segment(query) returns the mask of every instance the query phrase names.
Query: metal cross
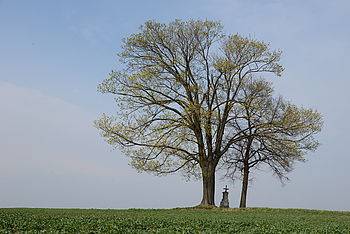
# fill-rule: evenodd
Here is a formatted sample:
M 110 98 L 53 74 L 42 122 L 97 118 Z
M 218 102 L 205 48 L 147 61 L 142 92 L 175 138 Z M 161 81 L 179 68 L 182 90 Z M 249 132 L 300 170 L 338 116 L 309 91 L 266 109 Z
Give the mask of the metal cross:
M 226 184 L 226 187 L 224 189 L 225 191 L 223 192 L 227 192 L 229 190 Z

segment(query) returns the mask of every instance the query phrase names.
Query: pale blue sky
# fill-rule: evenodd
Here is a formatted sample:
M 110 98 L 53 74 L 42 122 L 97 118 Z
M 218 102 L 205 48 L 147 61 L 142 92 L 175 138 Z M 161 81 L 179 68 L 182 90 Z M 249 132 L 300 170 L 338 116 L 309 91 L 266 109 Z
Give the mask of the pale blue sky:
M 93 1 L 13 0 L 0 0 L 0 207 L 69 207 L 92 208 L 167 208 L 197 205 L 201 198 L 201 182 L 187 182 L 178 175 L 158 178 L 144 173 L 140 174 L 128 166 L 128 159 L 115 151 L 100 138 L 91 122 L 104 112 L 113 112 L 114 104 L 111 97 L 96 93 L 96 86 L 111 70 L 120 67 L 116 54 L 120 49 L 122 38 L 137 32 L 139 26 L 148 19 L 166 23 L 176 19 L 205 19 L 221 21 L 227 33 L 247 35 L 270 43 L 272 48 L 284 50 L 282 62 L 286 69 L 282 78 L 270 78 L 274 83 L 277 94 L 281 94 L 294 103 L 302 106 L 315 108 L 323 114 L 325 122 L 324 130 L 318 137 L 322 144 L 318 151 L 307 156 L 308 162 L 298 164 L 290 175 L 291 181 L 284 186 L 267 171 L 257 173 L 248 194 L 248 206 L 342 210 L 350 210 L 350 155 L 348 150 L 350 105 L 349 78 L 348 74 L 350 47 L 350 2 L 346 0 L 228 0 L 128 1 L 97 0 Z M 230 188 L 230 207 L 238 207 L 240 184 L 217 179 L 216 203 L 220 203 L 222 187 L 227 183 Z

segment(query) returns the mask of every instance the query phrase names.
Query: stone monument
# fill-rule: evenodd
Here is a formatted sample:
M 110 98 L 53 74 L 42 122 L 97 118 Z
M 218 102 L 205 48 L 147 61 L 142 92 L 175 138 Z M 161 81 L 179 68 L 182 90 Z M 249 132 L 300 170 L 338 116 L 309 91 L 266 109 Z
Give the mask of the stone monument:
M 228 189 L 227 184 L 225 188 L 224 187 L 223 197 L 220 204 L 220 208 L 229 208 L 228 192 Z

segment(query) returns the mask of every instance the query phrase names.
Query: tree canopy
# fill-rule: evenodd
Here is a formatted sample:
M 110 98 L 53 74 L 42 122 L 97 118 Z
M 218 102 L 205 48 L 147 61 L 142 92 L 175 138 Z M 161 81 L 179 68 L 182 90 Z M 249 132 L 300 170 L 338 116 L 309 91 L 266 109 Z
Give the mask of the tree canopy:
M 245 133 L 250 130 L 248 126 L 237 128 L 237 108 L 245 97 L 245 82 L 263 73 L 270 73 L 280 76 L 284 68 L 279 63 L 281 51 L 270 49 L 268 44 L 251 38 L 238 35 L 226 35 L 221 24 L 217 22 L 196 20 L 186 21 L 177 20 L 168 24 L 149 21 L 140 27 L 140 32 L 132 35 L 124 40 L 120 57 L 125 67 L 121 70 L 112 72 L 99 86 L 99 92 L 113 94 L 118 105 L 117 116 L 104 115 L 94 123 L 110 144 L 119 146 L 122 151 L 131 158 L 131 165 L 139 170 L 160 174 L 182 171 L 185 175 L 200 177 L 203 181 L 203 192 L 202 205 L 214 205 L 215 171 L 219 162 L 225 154 L 230 153 L 235 144 L 247 138 Z
M 285 175 L 293 169 L 294 162 L 299 161 L 304 161 L 304 156 L 307 152 L 316 150 L 319 144 L 314 135 L 320 131 L 322 127 L 322 117 L 317 111 L 310 109 L 300 108 L 286 101 L 282 97 L 274 98 L 272 84 L 261 79 L 248 79 L 241 88 L 244 94 L 234 110 L 236 114 L 236 120 L 234 124 L 235 132 L 241 132 L 246 137 L 231 146 L 230 152 L 224 155 L 222 162 L 222 166 L 226 169 L 226 176 L 242 178 L 242 189 L 240 207 L 246 207 L 246 203 L 249 175 L 252 170 L 258 168 L 262 165 L 266 165 L 281 179 L 288 179 Z M 243 132 L 242 129 L 248 129 Z

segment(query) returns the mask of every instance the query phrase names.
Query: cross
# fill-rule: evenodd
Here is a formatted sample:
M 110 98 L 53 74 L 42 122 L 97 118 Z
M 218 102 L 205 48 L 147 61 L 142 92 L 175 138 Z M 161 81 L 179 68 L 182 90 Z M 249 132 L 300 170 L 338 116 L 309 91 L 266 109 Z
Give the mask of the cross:
M 227 192 L 228 190 L 227 184 L 226 187 L 224 189 L 225 191 L 223 192 Z

